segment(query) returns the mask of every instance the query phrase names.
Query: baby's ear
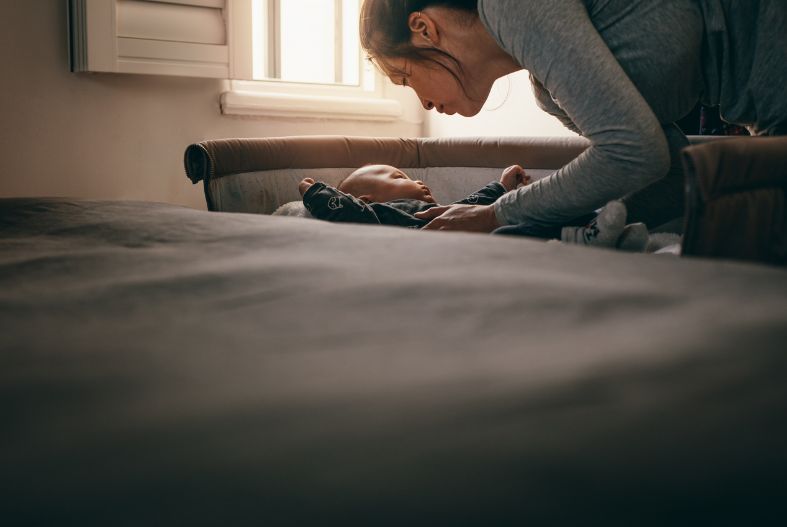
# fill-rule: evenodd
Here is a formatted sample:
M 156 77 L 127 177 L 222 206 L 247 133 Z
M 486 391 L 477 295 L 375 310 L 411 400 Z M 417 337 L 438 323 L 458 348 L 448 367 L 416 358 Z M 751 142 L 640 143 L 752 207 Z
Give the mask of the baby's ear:
M 372 203 L 373 201 L 369 195 L 362 195 L 357 198 L 366 203 Z

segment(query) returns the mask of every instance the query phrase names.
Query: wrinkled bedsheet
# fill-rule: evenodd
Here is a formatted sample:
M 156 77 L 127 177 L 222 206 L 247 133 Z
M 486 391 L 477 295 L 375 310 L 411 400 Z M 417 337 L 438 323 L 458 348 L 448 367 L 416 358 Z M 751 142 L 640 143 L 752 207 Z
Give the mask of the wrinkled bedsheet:
M 787 271 L 765 266 L 658 255 L 631 254 L 516 238 L 328 223 L 296 218 L 206 212 L 157 203 L 0 199 L 0 516 L 15 525 L 590 525 L 743 525 L 784 517 L 787 464 Z

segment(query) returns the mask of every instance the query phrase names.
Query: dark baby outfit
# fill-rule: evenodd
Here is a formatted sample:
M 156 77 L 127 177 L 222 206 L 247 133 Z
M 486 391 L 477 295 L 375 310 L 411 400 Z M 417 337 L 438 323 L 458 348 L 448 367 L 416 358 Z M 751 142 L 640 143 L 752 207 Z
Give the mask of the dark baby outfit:
M 400 226 L 419 229 L 430 222 L 413 216 L 418 212 L 424 211 L 439 205 L 416 199 L 400 199 L 379 203 L 367 203 L 322 182 L 316 182 L 303 195 L 303 204 L 315 218 L 335 222 L 363 223 Z M 507 192 L 500 182 L 492 182 L 464 199 L 451 204 L 490 205 Z

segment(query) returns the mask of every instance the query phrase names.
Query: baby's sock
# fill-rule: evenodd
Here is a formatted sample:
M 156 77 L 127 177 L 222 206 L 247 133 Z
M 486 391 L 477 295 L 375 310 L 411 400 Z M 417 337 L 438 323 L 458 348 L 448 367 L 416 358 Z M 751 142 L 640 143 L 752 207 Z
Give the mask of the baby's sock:
M 561 240 L 566 243 L 614 248 L 625 227 L 627 213 L 625 205 L 620 201 L 611 201 L 604 206 L 594 220 L 588 225 L 584 227 L 563 227 L 561 231 Z
M 649 233 L 645 224 L 641 223 L 635 223 L 624 226 L 625 227 L 617 242 L 617 248 L 625 251 L 636 252 L 645 252 L 649 241 Z

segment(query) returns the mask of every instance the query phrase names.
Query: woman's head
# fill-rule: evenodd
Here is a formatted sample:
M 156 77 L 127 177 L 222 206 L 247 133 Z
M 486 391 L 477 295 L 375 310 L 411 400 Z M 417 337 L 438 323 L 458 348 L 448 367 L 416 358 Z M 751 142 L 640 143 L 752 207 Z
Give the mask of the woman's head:
M 385 69 L 385 58 L 402 57 L 417 60 L 429 60 L 434 58 L 434 50 L 425 50 L 412 44 L 411 15 L 432 7 L 441 7 L 455 10 L 459 15 L 478 17 L 477 6 L 479 0 L 364 0 L 360 18 L 360 34 L 361 44 L 375 63 Z
M 450 114 L 475 115 L 484 103 L 494 80 L 490 81 L 488 86 L 478 86 L 475 79 L 487 77 L 467 70 L 474 67 L 466 59 L 464 51 L 472 42 L 461 42 L 461 36 L 472 34 L 471 28 L 477 31 L 480 23 L 477 10 L 477 0 L 365 0 L 360 17 L 360 34 L 361 44 L 368 54 L 370 60 L 395 83 L 413 87 L 426 109 L 433 109 Z

